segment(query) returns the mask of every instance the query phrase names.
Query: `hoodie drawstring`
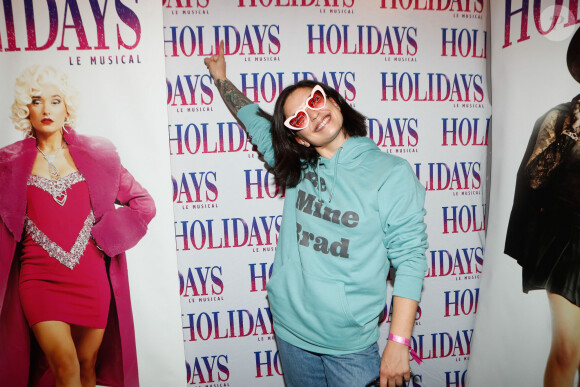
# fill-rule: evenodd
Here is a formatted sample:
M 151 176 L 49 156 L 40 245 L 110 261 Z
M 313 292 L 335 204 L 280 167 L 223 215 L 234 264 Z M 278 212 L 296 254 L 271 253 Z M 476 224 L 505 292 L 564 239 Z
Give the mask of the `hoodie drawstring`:
M 323 201 L 322 197 L 321 196 L 321 181 L 319 169 L 320 163 L 320 157 L 318 157 L 317 162 L 316 169 L 317 183 L 316 188 L 317 186 L 317 197 L 319 201 Z
M 334 190 L 336 185 L 338 169 L 338 164 L 340 155 L 344 147 L 340 147 L 336 156 L 334 164 L 334 176 L 329 198 L 329 204 L 332 200 L 333 194 L 334 194 Z
M 334 172 L 333 181 L 332 185 L 330 189 L 329 204 L 332 200 L 337 180 L 338 166 L 339 158 L 342 151 L 344 147 L 340 147 L 337 152 L 335 156 L 334 165 Z M 316 170 L 317 182 L 316 186 L 317 188 L 317 197 L 319 201 L 324 202 L 322 198 L 321 189 L 321 180 L 319 168 L 320 166 L 320 156 L 317 160 Z

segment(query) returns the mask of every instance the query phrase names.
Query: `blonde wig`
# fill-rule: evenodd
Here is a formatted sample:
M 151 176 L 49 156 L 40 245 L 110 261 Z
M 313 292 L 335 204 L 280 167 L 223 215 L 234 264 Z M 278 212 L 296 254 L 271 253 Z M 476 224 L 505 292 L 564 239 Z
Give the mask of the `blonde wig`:
M 50 66 L 44 66 L 34 65 L 24 70 L 20 76 L 16 79 L 15 86 L 15 95 L 10 117 L 13 122 L 16 129 L 22 131 L 27 136 L 34 137 L 34 130 L 29 119 L 29 110 L 27 105 L 32 104 L 32 98 L 40 95 L 42 91 L 42 87 L 46 85 L 53 85 L 61 92 L 68 114 L 68 121 L 70 126 L 74 126 L 77 109 L 77 93 L 75 89 L 71 87 L 67 75 L 58 71 L 54 68 Z

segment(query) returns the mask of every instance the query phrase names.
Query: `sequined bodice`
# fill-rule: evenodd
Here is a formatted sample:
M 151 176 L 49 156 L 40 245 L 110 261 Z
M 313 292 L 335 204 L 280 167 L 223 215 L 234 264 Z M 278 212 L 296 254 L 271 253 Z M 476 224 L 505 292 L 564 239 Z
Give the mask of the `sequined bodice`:
M 51 256 L 70 269 L 77 265 L 91 238 L 91 230 L 94 223 L 94 216 L 92 212 L 88 191 L 84 178 L 80 172 L 75 172 L 56 181 L 33 175 L 28 178 L 27 209 L 25 220 L 25 238 L 23 242 L 24 248 L 34 243 L 38 245 Z

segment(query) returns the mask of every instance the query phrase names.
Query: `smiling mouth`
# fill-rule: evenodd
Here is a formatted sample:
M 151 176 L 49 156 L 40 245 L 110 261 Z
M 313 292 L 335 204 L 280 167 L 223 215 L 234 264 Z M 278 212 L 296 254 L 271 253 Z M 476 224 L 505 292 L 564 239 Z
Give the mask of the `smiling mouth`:
M 329 121 L 331 117 L 329 116 L 331 115 L 328 115 L 316 126 L 315 131 L 317 132 L 323 129 Z

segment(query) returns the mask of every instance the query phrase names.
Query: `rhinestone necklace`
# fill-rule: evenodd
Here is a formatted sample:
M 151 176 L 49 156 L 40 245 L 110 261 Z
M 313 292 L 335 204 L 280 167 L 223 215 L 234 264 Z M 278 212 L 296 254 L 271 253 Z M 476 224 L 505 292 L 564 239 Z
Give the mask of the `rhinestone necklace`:
M 55 165 L 54 163 L 58 154 L 64 147 L 66 143 L 64 140 L 61 146 L 55 153 L 49 155 L 45 154 L 36 144 L 36 147 L 43 156 L 45 160 L 46 160 L 48 164 L 49 174 L 51 179 L 56 181 L 60 179 L 61 177 L 60 173 L 58 169 Z
M 45 154 L 36 144 L 36 147 L 40 153 L 41 153 L 48 164 L 49 174 L 52 182 L 54 182 L 51 194 L 56 203 L 57 203 L 61 206 L 63 206 L 67 199 L 66 186 L 61 180 L 61 175 L 58 169 L 54 163 L 58 154 L 65 146 L 66 142 L 63 140 L 62 146 L 54 153 L 49 155 Z

